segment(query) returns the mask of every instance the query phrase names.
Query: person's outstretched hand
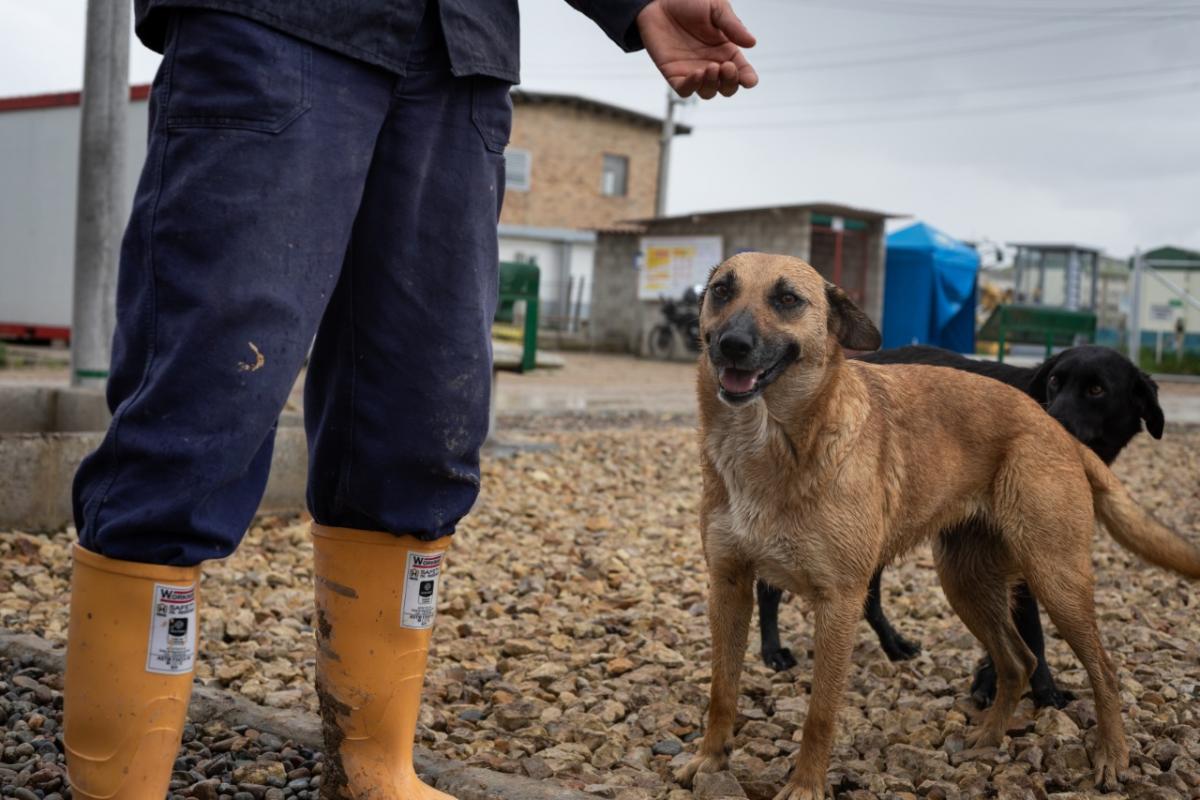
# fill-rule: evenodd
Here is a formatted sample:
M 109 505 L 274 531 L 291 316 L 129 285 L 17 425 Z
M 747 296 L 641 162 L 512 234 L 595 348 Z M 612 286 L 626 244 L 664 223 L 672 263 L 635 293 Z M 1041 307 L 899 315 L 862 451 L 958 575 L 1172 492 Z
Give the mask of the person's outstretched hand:
M 685 97 L 697 92 L 702 99 L 711 99 L 718 92 L 726 96 L 732 95 L 741 87 L 752 88 L 758 83 L 758 76 L 741 51 L 741 47 L 752 47 L 756 40 L 734 13 L 728 0 L 652 0 L 640 13 L 637 19 L 640 35 L 650 57 L 674 90 Z

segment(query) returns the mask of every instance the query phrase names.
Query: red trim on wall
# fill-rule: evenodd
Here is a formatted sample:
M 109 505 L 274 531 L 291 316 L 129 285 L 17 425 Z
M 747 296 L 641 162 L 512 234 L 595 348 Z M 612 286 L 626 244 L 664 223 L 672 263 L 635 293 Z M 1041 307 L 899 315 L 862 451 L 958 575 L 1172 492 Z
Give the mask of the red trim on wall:
M 33 339 L 57 340 L 70 341 L 70 327 L 0 322 L 0 338 Z
M 4 98 L 0 98 L 0 112 L 76 106 L 80 104 L 81 98 L 81 91 L 51 93 Z M 130 100 L 134 102 L 146 100 L 149 96 L 151 87 L 148 83 L 130 86 Z

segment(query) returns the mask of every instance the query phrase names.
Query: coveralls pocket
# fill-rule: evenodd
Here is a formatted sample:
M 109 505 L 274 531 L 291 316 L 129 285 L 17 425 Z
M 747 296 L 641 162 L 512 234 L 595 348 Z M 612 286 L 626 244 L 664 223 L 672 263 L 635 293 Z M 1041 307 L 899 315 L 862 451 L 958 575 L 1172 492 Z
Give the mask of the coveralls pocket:
M 498 154 L 503 154 L 510 138 L 512 123 L 512 102 L 510 94 L 511 83 L 484 76 L 473 76 L 471 80 L 471 111 L 472 121 L 488 150 Z
M 309 84 L 312 50 L 309 44 L 238 15 L 207 11 L 178 13 L 172 22 L 166 55 L 170 70 L 170 89 L 165 121 L 169 129 L 204 128 L 226 128 L 278 135 L 310 108 Z

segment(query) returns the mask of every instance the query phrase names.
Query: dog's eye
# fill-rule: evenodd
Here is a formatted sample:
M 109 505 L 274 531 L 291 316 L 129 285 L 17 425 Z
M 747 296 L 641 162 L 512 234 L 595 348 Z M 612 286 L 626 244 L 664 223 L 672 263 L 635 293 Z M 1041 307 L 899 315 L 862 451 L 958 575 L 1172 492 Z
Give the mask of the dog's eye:
M 723 284 L 718 284 L 712 287 L 711 292 L 714 297 L 719 300 L 726 300 L 729 296 L 729 289 L 727 285 Z
M 1054 390 L 1057 390 L 1059 386 L 1059 380 L 1057 376 L 1051 375 L 1048 381 L 1048 387 Z
M 1104 392 L 1104 388 L 1099 385 L 1090 385 L 1087 390 L 1087 394 L 1091 397 L 1098 397 L 1103 396 Z
M 778 298 L 778 303 L 784 307 L 795 307 L 800 301 L 799 297 L 792 293 L 783 293 Z

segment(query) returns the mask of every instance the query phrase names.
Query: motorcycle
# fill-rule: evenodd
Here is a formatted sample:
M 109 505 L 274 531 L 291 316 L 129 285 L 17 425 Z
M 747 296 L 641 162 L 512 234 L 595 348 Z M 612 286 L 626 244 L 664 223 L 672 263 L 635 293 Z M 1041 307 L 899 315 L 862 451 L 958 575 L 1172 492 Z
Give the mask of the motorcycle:
M 648 351 L 654 358 L 669 359 L 674 354 L 677 335 L 688 352 L 698 353 L 700 349 L 699 314 L 699 292 L 694 288 L 688 288 L 679 300 L 662 297 L 660 311 L 664 319 L 650 330 L 648 340 Z

